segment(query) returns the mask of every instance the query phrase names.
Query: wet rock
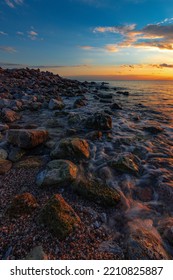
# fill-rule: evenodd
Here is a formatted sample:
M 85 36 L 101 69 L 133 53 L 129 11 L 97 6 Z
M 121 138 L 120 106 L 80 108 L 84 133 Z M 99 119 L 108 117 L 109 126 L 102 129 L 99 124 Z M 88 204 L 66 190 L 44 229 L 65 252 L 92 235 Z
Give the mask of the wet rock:
M 152 228 L 148 229 L 148 228 L 138 224 L 136 221 L 129 223 L 130 227 L 130 233 L 127 242 L 127 249 L 128 259 L 131 260 L 161 260 L 163 259 L 168 261 L 169 257 L 165 250 L 163 246 L 163 243 L 158 233 L 153 229 Z
M 15 197 L 8 208 L 6 212 L 9 216 L 13 217 L 20 216 L 26 214 L 31 214 L 38 206 L 36 198 L 31 194 L 29 193 L 24 193 L 16 196 Z
M 30 169 L 31 168 L 39 168 L 43 166 L 44 164 L 45 166 L 45 158 L 40 156 L 29 156 L 24 158 L 18 162 L 14 164 L 14 167 L 19 169 L 20 168 Z
M 116 103 L 114 103 L 109 107 L 113 110 L 122 110 L 122 107 Z
M 9 129 L 9 126 L 5 124 L 0 124 L 0 132 L 3 132 Z
M 82 120 L 82 116 L 80 114 L 76 113 L 70 113 L 68 117 L 68 121 L 69 125 L 74 125 L 79 124 Z
M 55 99 L 51 99 L 49 102 L 49 105 L 48 106 L 50 110 L 61 110 L 65 107 L 64 103 L 60 100 Z
M 164 218 L 164 219 L 160 221 L 158 228 L 158 230 L 161 235 L 163 239 L 173 246 L 173 218 L 169 217 L 170 218 Z
M 1 113 L 2 115 L 3 120 L 8 123 L 10 123 L 20 119 L 21 117 L 19 114 L 12 110 L 7 108 L 3 108 Z
M 26 257 L 25 260 L 47 260 L 48 258 L 44 251 L 43 252 L 43 247 L 41 246 L 36 246 L 38 247 L 34 247 Z
M 5 159 L 3 160 L 7 159 L 8 155 L 7 151 L 1 148 L 0 149 L 0 159 Z
M 116 93 L 121 95 L 128 96 L 129 96 L 129 92 L 127 91 L 117 91 Z
M 7 137 L 7 141 L 12 144 L 21 148 L 28 149 L 32 148 L 44 142 L 48 139 L 48 132 L 45 130 L 41 130 L 23 129 L 17 130 L 19 129 L 12 129 L 8 131 Z
M 120 260 L 124 259 L 124 255 L 123 250 L 118 246 L 120 245 L 116 244 L 113 240 L 109 240 L 107 241 L 103 241 L 99 246 L 98 250 L 99 252 L 103 252 L 110 253 L 117 256 L 117 259 L 122 259 Z
M 37 176 L 36 180 L 36 184 L 39 186 L 58 186 L 56 187 L 67 185 L 76 179 L 78 170 L 77 166 L 71 162 L 67 160 L 52 160 L 54 161 L 50 161 L 46 167 L 46 169 L 40 172 Z
M 65 138 L 67 139 L 62 139 L 56 146 L 51 153 L 51 156 L 54 158 L 63 158 L 67 159 L 74 158 L 80 159 L 85 158 L 83 159 L 88 159 L 90 155 L 89 145 L 87 140 L 78 138 Z
M 17 147 L 14 147 L 12 146 L 9 153 L 8 158 L 10 161 L 15 162 L 19 161 L 25 154 L 26 152 L 25 150 Z
M 89 117 L 86 121 L 86 127 L 89 128 L 95 129 L 98 130 L 110 130 L 112 127 L 112 119 L 109 115 L 102 113 L 95 113 L 95 114 Z
M 111 93 L 100 93 L 96 95 L 103 99 L 112 99 L 113 98 L 113 94 Z
M 139 159 L 137 157 L 130 153 L 123 153 L 112 159 L 109 163 L 110 166 L 118 171 L 125 173 L 131 173 L 135 175 L 137 175 L 139 172 Z
M 80 99 L 77 99 L 74 103 L 73 107 L 76 108 L 80 108 L 81 107 L 86 106 L 87 102 L 86 103 L 86 99 L 82 98 L 78 98 Z
M 90 139 L 91 140 L 100 140 L 101 139 L 103 135 L 101 131 L 91 131 L 93 132 L 89 132 L 86 136 L 86 138 Z
M 88 180 L 84 178 L 83 178 L 78 181 L 73 183 L 72 186 L 72 188 L 73 190 L 84 198 L 99 204 L 102 206 L 109 207 L 113 207 L 117 205 L 117 204 L 120 200 L 120 196 L 116 190 L 111 188 L 104 183 L 101 183 L 97 180 Z
M 80 219 L 70 205 L 63 199 L 61 195 L 56 194 L 52 197 L 42 209 L 38 218 L 39 223 L 41 223 L 47 226 L 47 227 L 57 238 L 62 239 L 66 238 L 73 231 L 75 227 L 81 223 Z
M 12 166 L 12 162 L 8 160 L 4 159 L 0 159 L 0 175 L 4 175 L 6 173 L 10 170 Z
M 142 201 L 144 202 L 148 202 L 152 200 L 153 198 L 153 192 L 152 188 L 147 187 L 139 188 L 141 187 L 137 188 L 135 193 L 138 198 Z
M 152 134 L 157 134 L 163 132 L 163 128 L 162 128 L 159 126 L 147 126 L 143 128 L 144 130 Z

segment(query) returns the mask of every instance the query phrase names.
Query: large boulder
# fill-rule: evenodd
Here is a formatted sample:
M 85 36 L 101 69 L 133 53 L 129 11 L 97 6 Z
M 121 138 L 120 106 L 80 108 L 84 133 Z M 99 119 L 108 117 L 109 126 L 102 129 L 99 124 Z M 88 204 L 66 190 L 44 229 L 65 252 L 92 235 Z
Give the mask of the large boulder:
M 4 159 L 0 159 L 0 175 L 4 175 L 6 173 L 10 170 L 12 166 L 12 162 L 8 160 Z
M 7 141 L 12 144 L 21 148 L 28 149 L 32 148 L 44 142 L 48 139 L 48 134 L 47 130 L 43 130 L 25 129 L 10 129 L 8 132 L 7 137 Z
M 28 193 L 22 193 L 24 194 L 17 195 L 15 196 L 7 210 L 7 214 L 12 217 L 19 216 L 26 214 L 31 214 L 38 206 L 36 199 L 32 194 Z
M 82 159 L 80 158 L 88 159 L 90 155 L 89 145 L 87 140 L 78 138 L 65 138 L 67 139 L 63 139 L 55 146 L 56 147 L 52 150 L 51 155 L 53 158 L 65 158 L 69 159 L 73 158 Z
M 21 117 L 19 114 L 12 110 L 7 108 L 3 108 L 1 113 L 2 115 L 3 120 L 8 123 L 10 123 L 20 119 Z
M 65 107 L 64 103 L 60 100 L 55 99 L 52 99 L 49 101 L 49 105 L 48 106 L 50 110 L 60 110 L 64 108 Z
M 110 130 L 112 127 L 112 119 L 109 115 L 104 113 L 98 112 L 99 113 L 94 113 L 94 115 L 90 116 L 86 121 L 86 127 L 89 128 L 96 130 Z
M 116 190 L 111 188 L 104 183 L 100 183 L 98 180 L 94 179 L 90 180 L 85 178 L 82 178 L 78 181 L 73 183 L 72 186 L 73 190 L 78 194 L 84 198 L 106 207 L 114 207 L 120 200 L 120 196 Z
M 78 170 L 77 166 L 70 161 L 66 160 L 53 160 L 48 163 L 45 170 L 41 171 L 37 176 L 36 180 L 36 184 L 39 186 L 58 186 L 56 187 L 67 185 L 76 179 Z
M 39 223 L 41 223 L 47 226 L 47 227 L 54 235 L 60 239 L 66 238 L 73 230 L 76 226 L 80 224 L 80 219 L 70 205 L 63 199 L 61 195 L 56 194 L 52 197 L 42 209 L 38 218 Z

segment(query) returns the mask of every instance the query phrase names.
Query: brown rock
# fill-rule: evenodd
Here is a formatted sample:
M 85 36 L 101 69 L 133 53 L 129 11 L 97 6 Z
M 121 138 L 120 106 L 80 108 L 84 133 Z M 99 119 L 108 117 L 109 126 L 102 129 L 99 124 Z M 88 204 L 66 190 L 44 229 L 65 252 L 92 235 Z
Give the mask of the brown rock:
M 8 160 L 4 159 L 0 159 L 0 175 L 2 175 L 6 173 L 10 170 L 12 166 L 12 162 Z
M 21 148 L 29 149 L 41 144 L 46 141 L 48 137 L 48 132 L 45 130 L 41 130 L 23 129 L 17 130 L 19 129 L 12 129 L 8 131 L 7 137 L 7 141 L 12 144 Z
M 19 216 L 24 214 L 28 214 L 32 213 L 33 209 L 34 211 L 38 206 L 37 202 L 35 198 L 32 194 L 28 193 L 22 193 L 24 194 L 16 195 L 11 204 L 7 210 L 7 214 L 10 216 Z
M 80 222 L 80 219 L 70 205 L 63 199 L 61 195 L 56 194 L 51 198 L 43 208 L 37 220 L 47 226 L 50 231 L 52 232 L 60 239 L 66 238 Z
M 6 108 L 5 108 L 3 109 L 2 110 L 2 118 L 3 118 L 5 122 L 10 123 L 20 119 L 20 115 L 14 111 L 10 109 Z

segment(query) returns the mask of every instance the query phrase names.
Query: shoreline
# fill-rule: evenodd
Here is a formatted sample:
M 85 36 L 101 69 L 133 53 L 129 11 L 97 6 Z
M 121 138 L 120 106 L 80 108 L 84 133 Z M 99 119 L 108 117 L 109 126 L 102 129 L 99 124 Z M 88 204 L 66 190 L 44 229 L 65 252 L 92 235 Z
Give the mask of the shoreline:
M 13 259 L 39 258 L 44 259 L 172 259 L 173 255 L 172 238 L 172 230 L 173 223 L 171 202 L 173 197 L 172 187 L 170 188 L 172 172 L 172 143 L 167 134 L 170 124 L 170 120 L 158 115 L 148 107 L 141 104 L 135 104 L 131 107 L 129 102 L 130 94 L 127 90 L 112 88 L 106 83 L 102 84 L 76 81 L 62 78 L 49 72 L 44 72 L 28 69 L 0 70 L 0 105 L 1 115 L 0 130 L 1 136 L 0 145 L 1 187 L 0 204 L 1 227 L 0 240 L 0 258 Z M 62 211 L 62 215 L 65 219 L 60 219 L 58 211 Z M 49 217 L 53 217 L 55 222 L 51 223 Z M 35 254 L 35 247 L 40 252 Z M 63 230 L 59 230 L 61 224 Z

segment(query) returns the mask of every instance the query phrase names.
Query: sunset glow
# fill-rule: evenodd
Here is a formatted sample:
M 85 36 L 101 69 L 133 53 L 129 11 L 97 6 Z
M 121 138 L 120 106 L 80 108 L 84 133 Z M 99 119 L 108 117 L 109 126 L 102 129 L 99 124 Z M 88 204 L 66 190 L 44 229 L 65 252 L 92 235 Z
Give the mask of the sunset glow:
M 121 80 L 146 79 L 152 79 L 171 80 L 173 73 L 173 31 L 172 2 L 160 0 L 145 1 L 125 0 L 118 1 L 110 0 L 80 0 L 50 1 L 29 1 L 25 0 L 17 1 L 12 1 L 1 0 L 0 17 L 1 24 L 0 31 L 0 66 L 6 68 L 25 67 L 27 66 L 35 68 L 45 69 L 64 76 L 87 78 L 97 78 Z M 157 13 L 155 12 L 157 4 Z

